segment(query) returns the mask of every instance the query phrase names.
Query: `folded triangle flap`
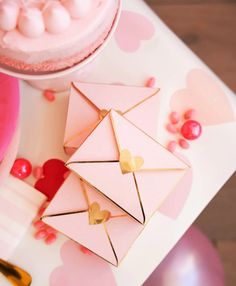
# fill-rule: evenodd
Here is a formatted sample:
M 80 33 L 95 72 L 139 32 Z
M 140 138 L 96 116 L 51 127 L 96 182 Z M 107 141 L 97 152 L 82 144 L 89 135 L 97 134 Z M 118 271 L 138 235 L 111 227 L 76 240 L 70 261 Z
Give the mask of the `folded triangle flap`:
M 73 170 L 73 163 L 79 162 L 104 161 L 118 161 L 119 157 L 119 151 L 117 147 L 117 144 L 109 112 L 98 125 L 91 132 L 91 133 L 76 152 L 72 156 L 67 162 L 67 166 Z
M 119 162 L 103 163 L 99 162 L 87 163 L 81 163 L 71 164 L 71 168 L 85 181 L 97 190 L 101 194 L 102 194 L 109 199 L 116 205 L 126 213 L 130 215 L 141 223 L 144 223 L 145 219 L 142 209 L 142 203 L 139 197 L 133 176 L 133 174 L 128 174 L 122 175 Z
M 131 109 L 140 104 L 152 96 L 158 93 L 159 88 L 142 87 L 119 85 L 120 84 L 92 84 L 88 83 L 74 82 L 73 85 L 76 90 L 84 97 L 86 97 L 89 102 L 100 110 L 105 110 L 109 111 L 112 108 L 121 112 L 126 112 Z
M 102 257 L 111 263 L 117 266 L 117 261 L 116 256 L 110 243 L 109 237 L 108 237 L 103 224 L 95 225 L 90 225 L 88 218 L 88 212 L 83 212 L 85 213 L 71 214 L 62 216 L 48 217 L 44 217 L 44 222 L 60 232 L 64 234 L 73 240 L 80 243 L 93 252 Z
M 64 182 L 60 188 L 57 192 L 53 199 L 45 210 L 43 214 L 43 218 L 45 216 L 56 215 L 62 213 L 74 212 L 77 211 L 84 210 L 88 209 L 88 205 L 84 196 L 82 186 L 79 177 L 72 173 L 71 173 Z
M 110 114 L 111 116 L 113 128 L 121 156 L 122 152 L 125 151 L 126 153 L 126 160 L 131 162 L 135 165 L 135 161 L 140 162 L 138 170 L 174 170 L 178 170 L 187 169 L 188 167 L 185 162 L 180 159 L 174 155 L 163 146 L 154 139 L 145 133 L 127 119 L 120 115 L 116 111 L 112 110 Z
M 69 99 L 68 109 L 67 116 L 66 125 L 64 139 L 64 145 L 68 147 L 79 147 L 88 135 L 92 128 L 94 127 L 95 123 L 99 121 L 99 109 L 95 106 L 89 101 L 85 98 L 87 97 L 79 96 L 78 92 L 72 84 Z M 80 110 L 84 110 L 82 117 Z
M 106 222 L 106 227 L 110 237 L 112 243 L 116 251 L 116 253 L 119 264 L 126 255 L 134 242 L 140 234 L 144 228 L 144 226 L 133 219 L 133 218 L 129 217 L 121 218 L 123 217 L 119 217 L 113 219 Z

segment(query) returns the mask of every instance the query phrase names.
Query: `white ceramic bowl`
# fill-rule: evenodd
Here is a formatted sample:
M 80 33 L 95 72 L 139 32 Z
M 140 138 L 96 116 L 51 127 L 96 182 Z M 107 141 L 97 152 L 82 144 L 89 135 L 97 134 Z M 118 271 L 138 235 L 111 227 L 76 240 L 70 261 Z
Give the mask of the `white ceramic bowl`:
M 67 69 L 55 72 L 44 74 L 37 75 L 31 74 L 22 73 L 15 71 L 9 70 L 6 68 L 0 67 L 0 71 L 4 73 L 15 77 L 21 79 L 25 80 L 35 87 L 41 89 L 51 89 L 56 91 L 60 91 L 65 90 L 69 87 L 71 82 L 74 81 L 79 80 L 81 76 L 84 77 L 84 75 L 89 73 L 95 63 L 98 56 L 103 50 L 107 45 L 112 37 L 117 27 L 121 12 L 122 0 L 120 0 L 118 10 L 111 29 L 108 35 L 101 46 L 100 46 L 88 57 L 79 63 Z

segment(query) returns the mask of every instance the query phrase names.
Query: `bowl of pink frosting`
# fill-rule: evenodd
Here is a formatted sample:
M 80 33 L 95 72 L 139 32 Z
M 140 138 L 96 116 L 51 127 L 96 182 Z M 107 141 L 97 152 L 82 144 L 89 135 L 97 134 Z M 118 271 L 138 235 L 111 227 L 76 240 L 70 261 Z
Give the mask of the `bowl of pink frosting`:
M 119 20 L 121 9 L 121 0 L 92 0 L 67 0 L 45 1 L 22 1 L 2 0 L 0 3 L 0 71 L 4 73 L 27 81 L 33 86 L 40 89 L 49 89 L 57 91 L 65 90 L 69 88 L 72 81 L 83 80 L 88 76 L 99 58 L 99 56 L 110 41 L 117 26 Z M 89 40 L 80 40 L 76 34 L 77 28 L 82 35 L 88 33 L 89 35 Z M 88 2 L 91 11 L 86 18 L 80 18 L 88 6 Z M 106 18 L 110 17 L 109 29 L 102 26 Z M 18 6 L 17 2 L 29 3 L 26 7 Z M 64 53 L 70 50 L 73 56 Z M 37 58 L 44 59 L 40 63 Z M 90 29 L 91 22 L 94 29 Z M 100 14 L 97 12 L 100 8 Z

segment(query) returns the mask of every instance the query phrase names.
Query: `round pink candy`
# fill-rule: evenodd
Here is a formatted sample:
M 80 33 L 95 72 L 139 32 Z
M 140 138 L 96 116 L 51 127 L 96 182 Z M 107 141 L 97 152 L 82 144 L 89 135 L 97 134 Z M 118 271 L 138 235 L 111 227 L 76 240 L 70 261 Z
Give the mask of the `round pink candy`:
M 184 149 L 189 149 L 190 145 L 189 144 L 186 140 L 182 139 L 180 139 L 179 142 L 179 146 Z
M 178 130 L 176 126 L 172 124 L 168 124 L 167 123 L 166 128 L 169 132 L 174 134 L 178 132 Z
M 151 77 L 147 80 L 146 85 L 146 87 L 150 87 L 151 88 L 155 87 L 156 83 L 156 78 L 155 77 Z
M 167 146 L 167 149 L 171 152 L 173 153 L 176 149 L 177 145 L 176 141 L 170 141 Z
M 45 238 L 45 242 L 48 246 L 49 245 L 55 242 L 57 238 L 57 235 L 55 233 L 51 233 Z
M 36 166 L 33 170 L 33 175 L 37 180 L 42 178 L 43 176 L 43 168 L 39 166 L 37 168 Z
M 55 100 L 55 95 L 54 91 L 50 90 L 46 90 L 43 92 L 43 96 L 46 97 L 44 98 L 51 102 Z
M 36 240 L 37 238 L 37 240 L 45 238 L 47 235 L 47 231 L 43 229 L 44 230 L 40 230 L 36 232 L 34 236 Z
M 202 132 L 202 128 L 200 124 L 200 123 L 194 120 L 187 120 L 182 126 L 180 131 L 183 137 L 188 140 L 193 140 L 198 139 Z
M 176 124 L 180 121 L 180 117 L 178 113 L 174 111 L 172 112 L 171 113 L 169 117 L 172 124 Z
M 191 118 L 195 117 L 196 113 L 196 110 L 194 109 L 190 109 L 186 111 L 184 115 L 184 119 L 186 120 L 193 119 Z
M 39 229 L 44 227 L 45 225 L 43 221 L 39 220 L 38 220 L 34 222 L 33 225 L 36 229 Z

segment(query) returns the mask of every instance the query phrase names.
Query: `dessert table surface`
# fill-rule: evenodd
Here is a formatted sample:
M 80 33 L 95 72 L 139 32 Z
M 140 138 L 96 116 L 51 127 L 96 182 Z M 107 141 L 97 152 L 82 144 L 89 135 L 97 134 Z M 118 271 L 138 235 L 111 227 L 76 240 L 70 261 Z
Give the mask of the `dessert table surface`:
M 173 195 L 152 218 L 136 241 L 119 267 L 113 267 L 94 256 L 79 252 L 75 244 L 61 235 L 55 244 L 48 246 L 34 239 L 32 234 L 33 228 L 29 229 L 24 238 L 11 256 L 10 261 L 18 264 L 33 276 L 33 286 L 54 286 L 58 278 L 66 274 L 72 277 L 68 286 L 76 285 L 82 280 L 85 286 L 95 281 L 99 285 L 141 285 L 172 248 L 235 170 L 236 155 L 235 150 L 236 139 L 234 135 L 236 131 L 236 123 L 235 119 L 236 107 L 235 97 L 231 90 L 196 56 L 183 44 L 151 10 L 142 0 L 124 0 L 123 10 L 117 32 L 103 53 L 88 78 L 81 79 L 87 82 L 106 83 L 118 83 L 128 85 L 143 86 L 150 76 L 156 77 L 156 85 L 160 87 L 161 111 L 157 119 L 158 123 L 158 131 L 157 140 L 165 145 L 171 138 L 165 127 L 170 111 L 176 109 L 181 112 L 187 105 L 198 110 L 199 120 L 203 125 L 203 134 L 199 139 L 191 143 L 190 150 L 179 149 L 175 152 L 192 166 L 192 172 L 182 189 Z M 21 81 L 21 137 L 19 155 L 30 159 L 33 165 L 39 165 L 51 158 L 67 159 L 62 146 L 67 111 L 68 97 L 68 92 L 58 94 L 55 101 L 50 103 L 42 97 L 42 93 Z M 172 205 L 177 201 L 178 206 L 173 212 Z M 74 253 L 78 251 L 76 259 Z

